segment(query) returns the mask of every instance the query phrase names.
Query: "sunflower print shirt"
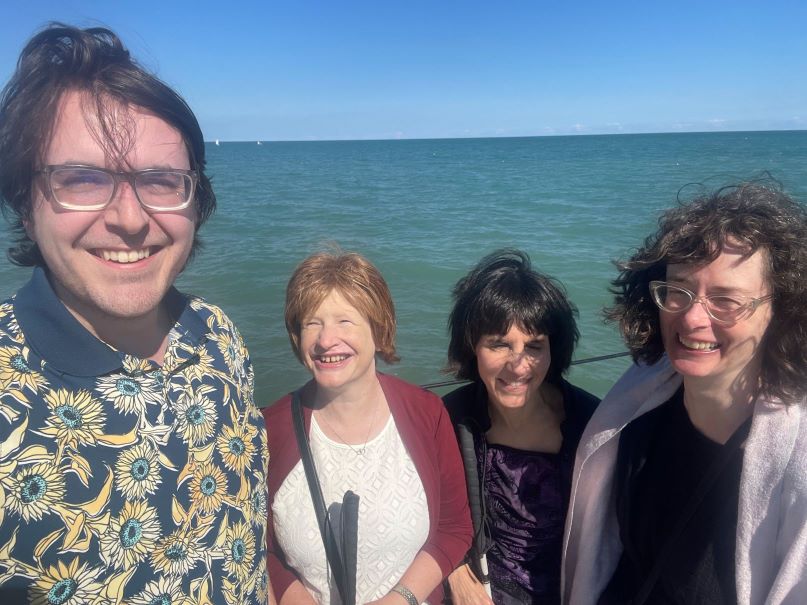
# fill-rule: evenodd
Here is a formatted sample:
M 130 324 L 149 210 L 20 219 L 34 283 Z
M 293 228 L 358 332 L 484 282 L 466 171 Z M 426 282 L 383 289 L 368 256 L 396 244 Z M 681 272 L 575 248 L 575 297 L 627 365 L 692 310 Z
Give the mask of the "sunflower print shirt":
M 42 269 L 35 269 L 32 280 L 0 307 L 0 603 L 28 603 L 32 605 L 128 604 L 141 605 L 266 604 L 268 587 L 265 561 L 267 444 L 262 417 L 253 404 L 253 372 L 242 338 L 219 308 L 172 290 L 169 297 L 182 314 L 171 332 L 163 366 L 115 351 L 88 333 L 56 298 Z

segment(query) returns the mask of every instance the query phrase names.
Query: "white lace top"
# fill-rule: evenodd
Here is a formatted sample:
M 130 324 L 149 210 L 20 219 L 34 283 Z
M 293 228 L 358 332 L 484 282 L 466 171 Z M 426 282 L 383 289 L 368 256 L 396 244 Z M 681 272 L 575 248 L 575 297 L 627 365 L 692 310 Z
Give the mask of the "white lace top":
M 360 496 L 359 510 L 356 603 L 365 603 L 382 597 L 398 582 L 426 541 L 429 533 L 429 519 L 426 495 L 415 467 L 391 417 L 379 435 L 367 443 L 363 456 L 357 453 L 361 446 L 350 447 L 327 438 L 312 416 L 310 435 L 311 448 L 325 500 L 338 541 L 340 536 L 339 511 L 344 493 L 350 488 Z M 286 557 L 318 604 L 332 605 L 340 603 L 338 592 L 330 580 L 326 557 L 302 463 L 298 462 L 278 490 L 272 506 L 276 538 Z

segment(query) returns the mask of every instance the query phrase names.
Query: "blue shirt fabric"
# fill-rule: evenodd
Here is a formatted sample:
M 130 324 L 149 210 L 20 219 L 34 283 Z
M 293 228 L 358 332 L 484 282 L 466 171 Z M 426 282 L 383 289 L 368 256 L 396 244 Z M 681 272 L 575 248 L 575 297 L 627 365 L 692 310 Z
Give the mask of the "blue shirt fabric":
M 265 562 L 267 444 L 262 416 L 253 404 L 253 367 L 239 332 L 218 307 L 172 290 L 165 299 L 180 317 L 171 331 L 163 365 L 118 352 L 90 334 L 57 299 L 43 269 L 38 269 L 15 297 L 0 304 L 0 602 L 46 605 L 76 605 L 82 603 L 178 604 L 183 603 L 266 603 L 268 587 Z

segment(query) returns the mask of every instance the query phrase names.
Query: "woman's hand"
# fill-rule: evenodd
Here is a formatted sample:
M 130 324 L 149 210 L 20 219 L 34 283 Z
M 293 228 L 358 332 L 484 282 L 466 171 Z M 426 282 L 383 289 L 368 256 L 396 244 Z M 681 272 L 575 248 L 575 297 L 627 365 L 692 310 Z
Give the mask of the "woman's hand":
M 470 569 L 468 565 L 464 564 L 453 571 L 448 577 L 448 581 L 450 586 L 452 602 L 456 605 L 494 605 L 493 601 L 487 594 L 484 587 L 478 580 Z

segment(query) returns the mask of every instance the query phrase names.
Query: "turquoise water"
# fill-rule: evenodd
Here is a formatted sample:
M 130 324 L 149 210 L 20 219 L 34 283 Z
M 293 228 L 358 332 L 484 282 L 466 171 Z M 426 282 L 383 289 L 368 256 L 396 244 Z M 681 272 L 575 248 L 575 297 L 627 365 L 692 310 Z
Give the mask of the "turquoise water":
M 237 322 L 250 348 L 256 371 L 257 402 L 266 404 L 303 382 L 308 376 L 291 355 L 283 324 L 282 309 L 285 284 L 297 261 L 332 241 L 345 249 L 361 251 L 379 266 L 389 283 L 398 309 L 400 363 L 385 369 L 417 383 L 441 381 L 447 340 L 445 329 L 451 287 L 482 255 L 498 247 L 516 246 L 530 253 L 536 267 L 562 280 L 580 311 L 581 340 L 576 356 L 582 358 L 623 350 L 612 326 L 602 324 L 600 309 L 609 302 L 607 283 L 616 273 L 610 260 L 627 255 L 654 227 L 659 210 L 672 205 L 682 186 L 701 181 L 711 188 L 769 171 L 796 197 L 807 201 L 807 131 L 779 132 L 588 136 L 528 138 L 334 142 L 229 143 L 208 146 L 209 168 L 219 200 L 219 211 L 202 230 L 205 247 L 180 279 L 180 288 L 202 295 L 222 307 Z M 574 367 L 571 380 L 601 396 L 628 363 L 625 358 Z M 28 272 L 0 262 L 0 297 L 8 296 L 27 279 Z M 697 191 L 696 187 L 685 187 L 684 198 Z

